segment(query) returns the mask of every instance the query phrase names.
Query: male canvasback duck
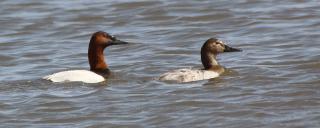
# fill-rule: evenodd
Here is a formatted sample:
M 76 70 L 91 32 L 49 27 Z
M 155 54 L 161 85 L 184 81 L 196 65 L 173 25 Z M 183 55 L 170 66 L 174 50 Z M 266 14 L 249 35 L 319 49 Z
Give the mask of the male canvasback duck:
M 225 71 L 225 69 L 221 66 L 219 64 L 216 59 L 216 57 L 219 53 L 228 52 L 233 52 L 242 51 L 239 49 L 233 48 L 228 46 L 223 42 L 215 38 L 209 38 L 203 45 L 201 49 L 201 60 L 204 67 L 204 69 L 197 69 L 199 70 L 191 69 L 180 69 L 165 73 L 160 76 L 159 80 L 164 81 L 171 81 L 180 83 L 187 82 L 196 81 L 214 78 L 217 77 Z
M 107 64 L 105 62 L 104 55 L 103 53 L 105 48 L 112 45 L 128 44 L 127 42 L 121 41 L 112 36 L 107 33 L 102 31 L 98 31 L 93 34 L 90 40 L 88 51 L 88 59 L 90 66 L 90 71 L 86 70 L 76 70 L 64 71 L 56 73 L 43 77 L 43 79 L 49 80 L 53 82 L 71 82 L 75 81 L 87 83 L 98 83 L 104 81 L 106 77 L 110 76 L 110 71 Z

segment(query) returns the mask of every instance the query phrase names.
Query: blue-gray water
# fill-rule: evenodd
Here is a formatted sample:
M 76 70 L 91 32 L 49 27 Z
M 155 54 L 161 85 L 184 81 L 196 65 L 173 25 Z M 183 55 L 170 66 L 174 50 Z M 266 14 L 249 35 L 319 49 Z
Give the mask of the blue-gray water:
M 85 0 L 71 1 L 57 0 L 53 1 L 33 0 L 1 0 L 0 6 L 0 127 L 87 127 L 91 128 L 100 127 L 224 127 L 232 128 L 249 127 L 287 128 L 320 127 L 320 4 L 318 0 L 214 0 L 185 0 L 181 1 L 161 0 L 141 0 L 137 1 L 123 0 L 106 1 L 102 0 Z M 87 54 L 88 43 L 92 32 L 102 30 L 115 35 L 120 39 L 134 43 L 130 45 L 109 47 L 105 50 L 105 55 L 110 68 L 114 72 L 114 76 L 106 82 L 98 84 L 69 83 L 63 84 L 54 84 L 41 79 L 43 76 L 60 71 L 75 69 L 88 69 Z M 243 52 L 222 54 L 218 56 L 220 64 L 229 69 L 219 78 L 183 84 L 173 84 L 165 83 L 155 80 L 160 74 L 174 69 L 185 68 L 201 68 L 200 55 L 200 48 L 204 41 L 211 37 L 216 37 L 227 42 L 232 46 L 243 49 Z

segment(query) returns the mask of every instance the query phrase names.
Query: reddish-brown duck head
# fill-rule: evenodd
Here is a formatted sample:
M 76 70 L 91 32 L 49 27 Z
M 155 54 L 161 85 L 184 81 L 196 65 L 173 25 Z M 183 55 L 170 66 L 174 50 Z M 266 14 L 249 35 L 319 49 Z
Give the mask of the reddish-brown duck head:
M 103 71 L 108 70 L 108 66 L 105 62 L 104 56 L 103 52 L 106 47 L 113 45 L 128 44 L 128 42 L 123 41 L 119 40 L 115 37 L 107 33 L 102 31 L 98 31 L 93 34 L 90 40 L 88 51 L 88 57 L 90 66 L 90 70 L 95 72 L 99 72 Z

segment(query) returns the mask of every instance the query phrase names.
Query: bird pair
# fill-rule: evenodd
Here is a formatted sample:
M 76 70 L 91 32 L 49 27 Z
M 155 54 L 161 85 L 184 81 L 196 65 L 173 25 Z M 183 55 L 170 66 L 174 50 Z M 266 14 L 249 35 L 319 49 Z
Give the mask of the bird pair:
M 128 42 L 123 41 L 119 40 L 115 37 L 107 33 L 102 31 L 98 31 L 93 34 L 90 40 L 88 51 L 88 59 L 90 66 L 90 71 L 86 70 L 76 70 L 64 71 L 56 73 L 43 77 L 43 79 L 49 80 L 53 82 L 67 82 L 78 81 L 86 83 L 98 83 L 103 81 L 110 75 L 110 71 L 105 61 L 103 52 L 105 48 L 109 46 L 114 45 L 128 44 Z M 201 59 L 204 69 L 180 69 L 165 73 L 159 76 L 159 80 L 164 81 L 174 81 L 179 83 L 184 82 L 188 82 L 209 79 L 217 77 L 224 72 L 224 68 L 217 63 L 216 57 L 219 53 L 228 52 L 236 52 L 242 50 L 234 48 L 228 46 L 223 42 L 215 38 L 209 38 L 203 45 L 201 49 Z

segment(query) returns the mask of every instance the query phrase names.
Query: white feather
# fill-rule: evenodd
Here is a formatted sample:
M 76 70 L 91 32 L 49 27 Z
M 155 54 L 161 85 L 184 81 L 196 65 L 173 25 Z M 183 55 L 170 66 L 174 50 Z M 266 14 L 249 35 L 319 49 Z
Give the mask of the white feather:
M 68 71 L 64 71 L 56 73 L 43 77 L 43 79 L 49 80 L 53 82 L 60 82 L 58 83 L 65 82 L 75 82 L 75 81 L 87 83 L 97 83 L 101 82 L 105 80 L 102 76 L 95 73 L 91 71 L 85 70 L 72 70 Z
M 181 83 L 186 82 L 196 81 L 209 79 L 214 78 L 219 76 L 220 75 L 216 72 L 212 71 L 201 70 L 187 69 L 179 69 L 177 70 L 173 70 L 175 71 L 165 73 L 160 76 L 159 80 L 164 81 L 173 81 Z

